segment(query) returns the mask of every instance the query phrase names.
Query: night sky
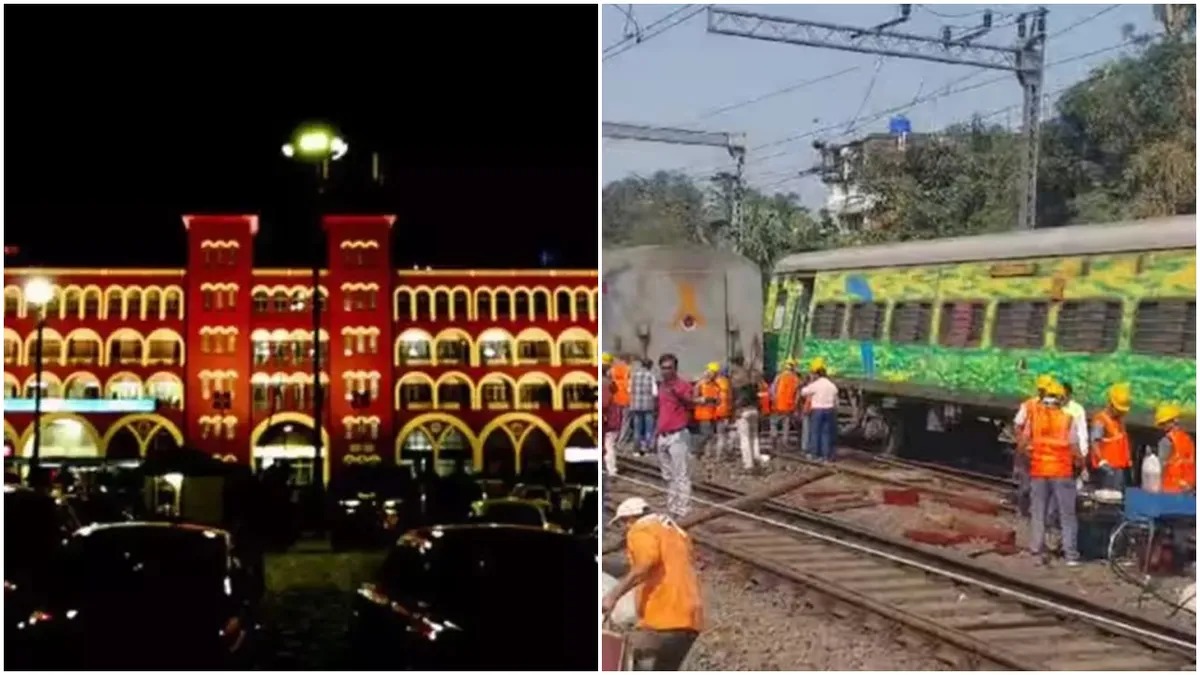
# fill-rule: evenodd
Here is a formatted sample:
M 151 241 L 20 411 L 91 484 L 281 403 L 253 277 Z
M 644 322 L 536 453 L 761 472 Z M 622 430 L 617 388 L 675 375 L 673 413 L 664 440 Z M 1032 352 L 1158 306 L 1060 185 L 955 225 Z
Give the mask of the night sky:
M 335 123 L 352 148 L 338 167 L 329 211 L 397 214 L 393 259 L 398 267 L 431 265 L 436 268 L 597 267 L 597 10 L 595 6 L 50 6 L 5 6 L 5 244 L 22 250 L 8 265 L 181 266 L 185 261 L 182 213 L 260 213 L 262 220 L 254 254 L 257 266 L 311 265 L 312 179 L 304 169 L 283 159 L 279 149 L 298 122 L 321 118 Z M 369 184 L 371 150 L 384 155 L 385 186 Z

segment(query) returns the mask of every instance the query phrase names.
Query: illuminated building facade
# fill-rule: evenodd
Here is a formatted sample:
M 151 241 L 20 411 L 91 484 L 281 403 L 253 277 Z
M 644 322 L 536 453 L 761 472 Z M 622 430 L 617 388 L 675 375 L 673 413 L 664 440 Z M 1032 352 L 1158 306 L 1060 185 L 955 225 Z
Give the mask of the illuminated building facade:
M 184 216 L 188 245 L 187 269 L 4 269 L 5 446 L 26 457 L 31 449 L 36 308 L 24 301 L 22 288 L 29 279 L 40 276 L 55 285 L 56 296 L 45 308 L 42 456 L 134 459 L 152 448 L 190 446 L 224 459 L 261 466 L 288 456 L 300 474 L 312 475 L 312 314 L 309 299 L 311 269 L 255 269 L 253 261 L 256 215 Z M 329 259 L 322 276 L 321 380 L 326 383 L 322 457 L 327 477 L 345 465 L 400 462 L 443 469 L 459 458 L 484 471 L 517 470 L 535 463 L 552 462 L 562 471 L 565 447 L 596 445 L 597 273 L 592 270 L 395 270 L 390 261 L 393 216 L 331 216 L 324 217 Z

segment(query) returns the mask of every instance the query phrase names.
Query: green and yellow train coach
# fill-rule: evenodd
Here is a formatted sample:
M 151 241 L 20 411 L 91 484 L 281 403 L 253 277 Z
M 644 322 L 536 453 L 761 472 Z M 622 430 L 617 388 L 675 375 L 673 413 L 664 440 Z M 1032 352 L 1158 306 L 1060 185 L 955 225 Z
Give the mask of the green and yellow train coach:
M 1177 402 L 1195 418 L 1196 232 L 1194 215 L 1101 225 L 1090 225 L 812 252 L 788 256 L 777 265 L 767 293 L 764 344 L 769 370 L 784 359 L 823 357 L 847 393 L 844 421 L 895 447 L 916 426 L 943 431 L 967 421 L 1000 425 L 1033 390 L 1036 375 L 1047 372 L 1073 384 L 1077 399 L 1091 411 L 1103 406 L 1111 383 L 1130 382 L 1135 398 L 1130 425 L 1148 430 L 1154 405 Z

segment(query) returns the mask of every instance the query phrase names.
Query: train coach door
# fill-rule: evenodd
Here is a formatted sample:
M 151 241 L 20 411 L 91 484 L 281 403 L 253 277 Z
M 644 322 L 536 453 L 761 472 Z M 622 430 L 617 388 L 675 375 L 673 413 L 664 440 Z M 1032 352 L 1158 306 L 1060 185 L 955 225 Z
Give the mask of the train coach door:
M 801 359 L 803 355 L 803 342 L 807 332 L 808 319 L 814 287 L 814 279 L 810 277 L 799 278 L 799 289 L 792 308 L 792 319 L 788 335 L 787 354 L 792 358 Z

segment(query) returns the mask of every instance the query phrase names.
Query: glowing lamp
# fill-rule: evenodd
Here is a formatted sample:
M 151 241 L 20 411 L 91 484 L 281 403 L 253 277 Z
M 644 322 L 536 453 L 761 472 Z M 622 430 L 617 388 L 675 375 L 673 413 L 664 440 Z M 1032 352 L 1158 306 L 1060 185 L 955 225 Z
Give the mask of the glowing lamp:
M 285 157 L 314 161 L 337 160 L 342 158 L 348 151 L 349 147 L 345 140 L 338 136 L 329 127 L 308 125 L 297 130 L 291 142 L 283 145 L 282 152 Z
M 47 304 L 54 296 L 53 288 L 49 281 L 41 278 L 35 278 L 28 281 L 24 288 L 24 294 L 26 302 L 39 306 Z

